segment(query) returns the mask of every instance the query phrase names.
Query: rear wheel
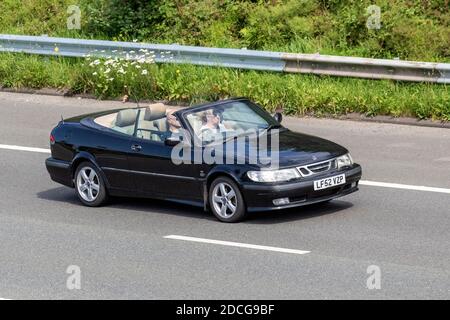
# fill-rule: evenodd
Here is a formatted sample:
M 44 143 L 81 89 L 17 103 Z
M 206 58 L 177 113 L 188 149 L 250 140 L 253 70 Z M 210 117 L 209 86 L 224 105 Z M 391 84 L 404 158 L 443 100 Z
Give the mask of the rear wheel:
M 88 162 L 82 162 L 78 167 L 75 174 L 75 188 L 78 196 L 80 200 L 84 205 L 93 207 L 102 205 L 106 202 L 107 198 L 107 194 L 106 187 L 104 181 L 96 167 L 92 163 Z
M 244 200 L 238 186 L 230 178 L 224 177 L 219 177 L 212 182 L 209 191 L 209 203 L 212 211 L 216 218 L 223 222 L 237 222 L 243 220 L 246 215 L 246 210 Z

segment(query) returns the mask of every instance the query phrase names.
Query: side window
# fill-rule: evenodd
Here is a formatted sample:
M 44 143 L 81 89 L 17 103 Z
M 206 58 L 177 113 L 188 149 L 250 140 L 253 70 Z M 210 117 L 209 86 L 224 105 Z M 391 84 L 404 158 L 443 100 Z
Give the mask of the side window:
M 98 124 L 111 129 L 118 132 L 129 135 L 133 135 L 135 127 L 138 110 L 136 109 L 126 109 L 115 113 L 99 117 L 93 120 Z

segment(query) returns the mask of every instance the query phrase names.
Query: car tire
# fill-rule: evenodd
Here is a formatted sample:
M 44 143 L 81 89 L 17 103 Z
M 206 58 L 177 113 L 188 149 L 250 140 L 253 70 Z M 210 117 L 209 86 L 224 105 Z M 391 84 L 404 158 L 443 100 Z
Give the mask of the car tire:
M 209 195 L 208 193 L 210 209 L 218 220 L 230 223 L 242 221 L 247 215 L 244 199 L 236 183 L 231 179 L 227 177 L 219 177 L 213 181 L 209 189 Z
M 82 162 L 77 168 L 74 178 L 74 183 L 76 192 L 78 197 L 83 204 L 87 206 L 93 207 L 97 207 L 102 205 L 106 203 L 108 196 L 105 183 L 103 178 L 98 169 L 92 163 L 88 162 Z

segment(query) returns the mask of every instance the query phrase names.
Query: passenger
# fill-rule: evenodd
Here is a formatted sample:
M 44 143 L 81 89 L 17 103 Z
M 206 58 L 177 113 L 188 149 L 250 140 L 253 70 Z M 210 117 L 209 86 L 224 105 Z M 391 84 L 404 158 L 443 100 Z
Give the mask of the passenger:
M 202 122 L 202 126 L 199 131 L 199 138 L 203 141 L 211 141 L 215 135 L 219 133 L 231 131 L 226 128 L 222 122 L 222 114 L 221 110 L 212 109 L 208 109 L 202 114 L 201 118 Z

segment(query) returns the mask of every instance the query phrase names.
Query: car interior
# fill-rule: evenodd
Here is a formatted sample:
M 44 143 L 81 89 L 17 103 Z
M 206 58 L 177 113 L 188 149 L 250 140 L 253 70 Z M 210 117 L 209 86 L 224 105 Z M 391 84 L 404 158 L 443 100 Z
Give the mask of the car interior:
M 242 109 L 242 105 L 238 102 L 239 103 L 229 103 L 227 108 L 224 108 L 219 112 L 221 120 L 221 124 L 227 129 L 233 131 L 243 131 L 248 130 L 253 128 L 261 122 L 260 118 L 252 112 L 250 112 L 246 107 Z M 202 116 L 210 110 L 204 110 L 204 111 L 189 113 L 186 117 L 193 130 L 198 137 L 200 134 L 201 128 L 203 124 L 202 120 Z
M 167 106 L 160 104 L 156 104 L 147 107 L 141 111 L 139 116 L 137 130 L 137 137 L 149 140 L 158 141 L 162 141 L 162 134 L 168 131 L 166 116 L 167 111 Z
M 202 114 L 203 116 L 204 112 L 199 112 L 201 113 L 192 113 L 187 115 L 187 119 L 191 126 L 193 130 L 197 135 L 198 136 L 199 135 L 201 130 L 200 130 L 203 125 L 202 118 Z M 241 127 L 236 123 L 236 121 L 226 119 L 226 115 L 224 116 L 223 113 L 221 117 L 222 119 L 221 123 L 227 128 L 231 130 L 237 130 Z
M 169 129 L 167 123 L 166 115 L 170 112 L 180 109 L 180 107 L 175 107 L 167 106 L 161 103 L 156 103 L 140 109 L 125 109 L 118 112 L 102 116 L 95 119 L 94 120 L 97 124 L 128 135 L 133 135 L 137 121 L 136 135 L 140 138 L 155 141 L 161 141 Z M 137 115 L 140 110 L 139 117 Z
M 168 106 L 161 103 L 155 103 L 142 108 L 126 109 L 94 119 L 97 124 L 128 135 L 133 135 L 136 127 L 136 136 L 143 139 L 162 142 L 168 135 L 169 127 L 167 123 L 167 114 L 184 107 L 178 107 Z M 246 108 L 242 108 L 238 103 L 234 104 L 230 104 L 230 108 L 227 108 L 221 112 L 221 122 L 228 130 L 246 130 L 253 127 L 260 122 L 258 116 L 248 112 Z M 202 114 L 206 111 L 187 114 L 187 119 L 191 126 L 194 132 L 198 135 L 202 126 Z M 239 118 L 239 123 L 234 120 Z

